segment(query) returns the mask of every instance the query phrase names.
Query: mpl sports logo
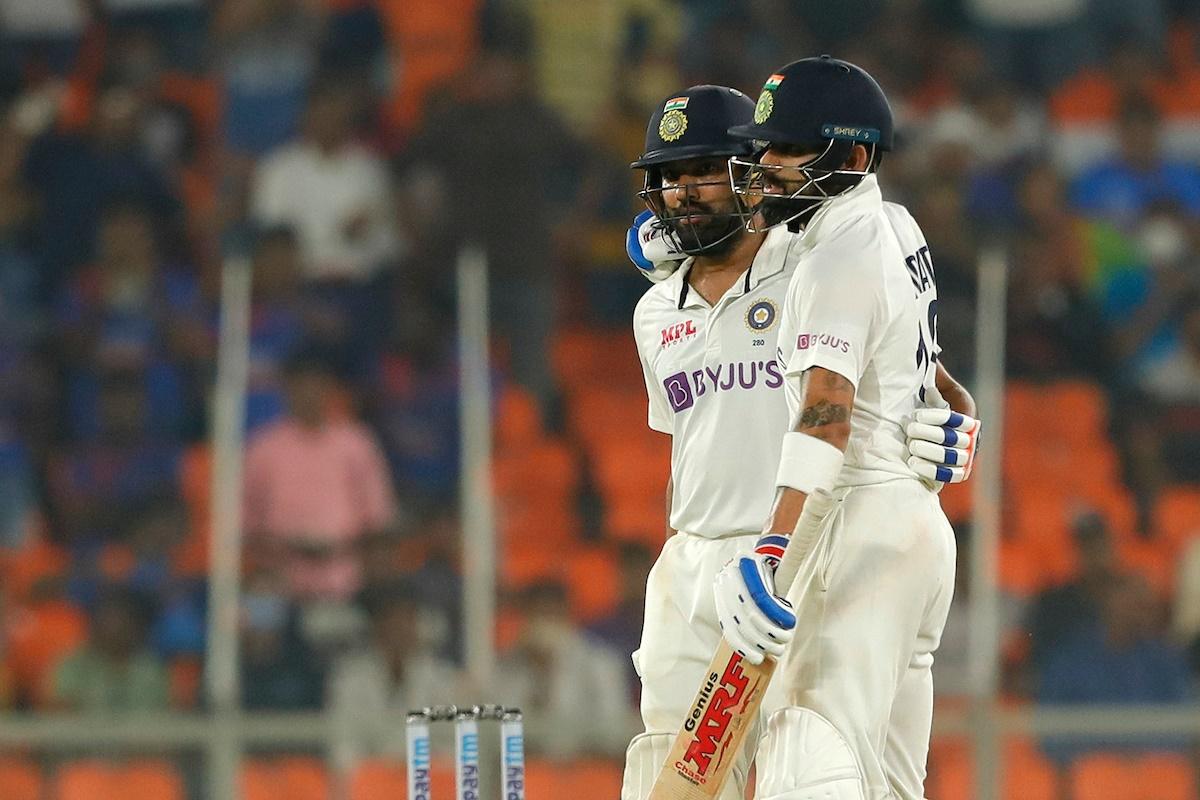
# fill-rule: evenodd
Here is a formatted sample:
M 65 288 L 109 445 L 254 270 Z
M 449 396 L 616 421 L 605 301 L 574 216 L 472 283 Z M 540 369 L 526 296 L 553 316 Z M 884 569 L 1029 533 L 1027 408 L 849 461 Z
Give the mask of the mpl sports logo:
M 690 372 L 682 371 L 671 375 L 664 379 L 663 384 L 670 404 L 674 412 L 678 413 L 692 407 L 698 398 L 708 394 L 717 394 L 735 389 L 752 390 L 761 383 L 768 389 L 777 389 L 782 386 L 783 380 L 777 360 L 759 360 L 724 364 L 719 363 L 714 367 L 708 367 Z
M 660 349 L 665 349 L 679 343 L 687 340 L 698 334 L 698 329 L 693 320 L 688 320 L 667 326 L 661 330 L 661 336 Z
M 698 785 L 703 785 L 708 781 L 711 770 L 723 762 L 734 735 L 740 727 L 734 725 L 733 712 L 751 698 L 758 684 L 752 685 L 742 666 L 742 657 L 734 652 L 722 673 L 711 673 L 684 724 L 684 729 L 693 735 L 681 759 L 673 764 L 677 771 Z

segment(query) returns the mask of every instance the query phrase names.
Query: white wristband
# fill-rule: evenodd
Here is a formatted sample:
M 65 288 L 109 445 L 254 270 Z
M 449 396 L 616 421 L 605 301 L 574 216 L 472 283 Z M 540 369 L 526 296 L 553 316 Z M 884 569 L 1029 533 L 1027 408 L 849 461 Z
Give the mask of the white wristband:
M 820 439 L 801 432 L 788 432 L 784 437 L 776 483 L 777 487 L 787 487 L 809 494 L 817 490 L 832 491 L 844 460 L 844 453 L 836 447 Z

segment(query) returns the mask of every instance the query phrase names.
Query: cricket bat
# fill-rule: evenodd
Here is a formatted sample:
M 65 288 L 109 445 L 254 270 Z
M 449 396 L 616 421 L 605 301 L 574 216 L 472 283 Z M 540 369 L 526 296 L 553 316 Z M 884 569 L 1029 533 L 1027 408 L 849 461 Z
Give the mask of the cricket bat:
M 758 713 L 764 694 L 778 663 L 769 657 L 757 666 L 746 661 L 722 639 L 668 756 L 650 793 L 649 800 L 709 800 L 718 796 L 742 748 L 745 736 Z M 830 494 L 818 490 L 807 497 L 799 521 L 775 573 L 776 593 L 786 594 L 800 567 L 808 557 L 820 533 L 823 522 L 834 502 Z

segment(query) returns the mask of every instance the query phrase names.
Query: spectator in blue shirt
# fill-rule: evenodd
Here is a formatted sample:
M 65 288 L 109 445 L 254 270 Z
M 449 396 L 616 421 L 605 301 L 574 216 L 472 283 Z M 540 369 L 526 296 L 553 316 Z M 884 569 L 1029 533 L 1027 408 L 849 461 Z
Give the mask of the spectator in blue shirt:
M 1191 216 L 1200 216 L 1200 169 L 1190 163 L 1168 160 L 1160 151 L 1161 126 L 1158 113 L 1148 102 L 1130 101 L 1122 110 L 1117 126 L 1118 152 L 1111 160 L 1099 163 L 1079 175 L 1072 188 L 1072 201 L 1083 213 L 1102 217 L 1122 226 L 1130 226 L 1155 201 L 1173 201 L 1184 207 Z
M 1146 583 L 1138 577 L 1126 574 L 1111 577 L 1102 592 L 1099 620 L 1083 622 L 1077 629 L 1065 633 L 1045 654 L 1045 666 L 1040 675 L 1037 702 L 1049 705 L 1109 704 L 1179 704 L 1189 699 L 1188 666 L 1183 652 L 1168 642 L 1162 632 L 1160 608 Z M 1134 738 L 1116 736 L 1046 737 L 1041 746 L 1052 759 L 1066 762 L 1090 750 L 1184 749 L 1187 742 L 1166 737 Z

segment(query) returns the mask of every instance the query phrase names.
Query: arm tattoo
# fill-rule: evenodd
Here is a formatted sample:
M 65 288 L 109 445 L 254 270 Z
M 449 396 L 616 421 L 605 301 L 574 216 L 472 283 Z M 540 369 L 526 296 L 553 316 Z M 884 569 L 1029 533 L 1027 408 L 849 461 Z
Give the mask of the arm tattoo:
M 827 400 L 822 399 L 815 404 L 807 407 L 803 410 L 799 422 L 798 429 L 818 427 L 835 423 L 846 422 L 849 418 L 849 407 L 831 403 Z

